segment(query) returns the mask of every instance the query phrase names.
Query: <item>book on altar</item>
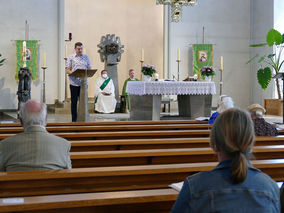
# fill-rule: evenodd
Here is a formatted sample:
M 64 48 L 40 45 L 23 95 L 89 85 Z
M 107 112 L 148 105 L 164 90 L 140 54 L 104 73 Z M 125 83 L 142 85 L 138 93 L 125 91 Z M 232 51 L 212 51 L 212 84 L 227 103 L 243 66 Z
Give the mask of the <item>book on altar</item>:
M 200 121 L 209 121 L 209 118 L 211 117 L 198 117 L 196 118 L 195 119 L 195 120 Z
M 184 181 L 176 183 L 174 183 L 169 185 L 169 187 L 173 188 L 174 189 L 179 192 L 180 192 L 183 185 L 183 183 Z

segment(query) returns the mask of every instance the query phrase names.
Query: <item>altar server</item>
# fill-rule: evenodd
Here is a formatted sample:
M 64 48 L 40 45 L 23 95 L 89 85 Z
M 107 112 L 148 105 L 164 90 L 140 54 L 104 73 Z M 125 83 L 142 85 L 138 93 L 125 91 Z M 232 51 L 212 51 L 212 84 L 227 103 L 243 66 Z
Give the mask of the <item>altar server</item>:
M 95 111 L 102 113 L 112 113 L 115 111 L 116 103 L 117 102 L 115 98 L 115 90 L 114 85 L 112 79 L 109 78 L 106 70 L 102 70 L 101 73 L 101 77 L 100 77 L 96 80 L 95 87 Z

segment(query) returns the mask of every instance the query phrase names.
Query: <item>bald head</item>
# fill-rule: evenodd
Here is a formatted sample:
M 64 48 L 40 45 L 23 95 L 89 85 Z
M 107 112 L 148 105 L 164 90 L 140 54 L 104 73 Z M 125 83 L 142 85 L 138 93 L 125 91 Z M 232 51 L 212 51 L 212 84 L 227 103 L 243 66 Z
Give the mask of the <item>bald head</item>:
M 47 114 L 46 109 L 46 105 L 38 102 L 34 100 L 30 100 L 25 103 L 22 104 L 20 110 L 19 114 L 21 122 L 24 128 L 26 128 L 29 126 L 33 125 L 37 125 L 46 126 L 46 116 Z

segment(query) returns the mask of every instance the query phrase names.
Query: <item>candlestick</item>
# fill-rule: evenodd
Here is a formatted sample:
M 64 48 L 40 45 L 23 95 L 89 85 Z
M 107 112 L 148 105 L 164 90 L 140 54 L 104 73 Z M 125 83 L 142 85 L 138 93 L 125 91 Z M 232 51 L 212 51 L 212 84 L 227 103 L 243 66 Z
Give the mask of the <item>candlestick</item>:
M 223 56 L 221 56 L 220 59 L 220 68 L 222 72 L 223 70 Z
M 142 69 L 144 61 L 142 60 L 140 60 L 141 66 L 141 72 L 140 79 L 142 82 Z
M 180 48 L 178 48 L 177 51 L 177 61 L 180 61 Z
M 43 71 L 43 103 L 46 103 L 46 85 L 45 76 L 45 72 L 47 68 L 48 67 L 45 66 L 41 67 Z
M 178 80 L 178 82 L 180 78 L 179 77 L 180 76 L 179 72 L 179 68 L 180 60 L 176 60 L 176 61 L 178 65 Z
M 65 98 L 64 102 L 67 102 L 67 80 L 68 76 L 66 72 L 65 75 Z M 64 57 L 65 63 L 66 65 L 67 58 L 68 57 Z
M 46 67 L 46 52 L 44 52 L 43 55 L 43 67 Z
M 65 45 L 65 58 L 67 58 L 67 45 Z
M 142 47 L 141 52 L 141 61 L 145 62 L 144 61 L 144 49 Z

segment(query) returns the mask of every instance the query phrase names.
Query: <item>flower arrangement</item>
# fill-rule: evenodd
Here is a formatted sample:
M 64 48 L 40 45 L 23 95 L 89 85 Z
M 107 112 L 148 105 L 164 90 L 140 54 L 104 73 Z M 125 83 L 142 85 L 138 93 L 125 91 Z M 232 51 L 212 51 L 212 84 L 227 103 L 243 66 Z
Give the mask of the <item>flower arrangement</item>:
M 156 67 L 155 66 L 146 64 L 147 65 L 143 65 L 141 72 L 145 75 L 151 76 L 152 77 L 155 72 L 156 74 Z
M 203 77 L 208 76 L 206 77 L 211 76 L 215 76 L 215 72 L 213 67 L 211 66 L 203 66 L 201 69 L 201 76 Z

